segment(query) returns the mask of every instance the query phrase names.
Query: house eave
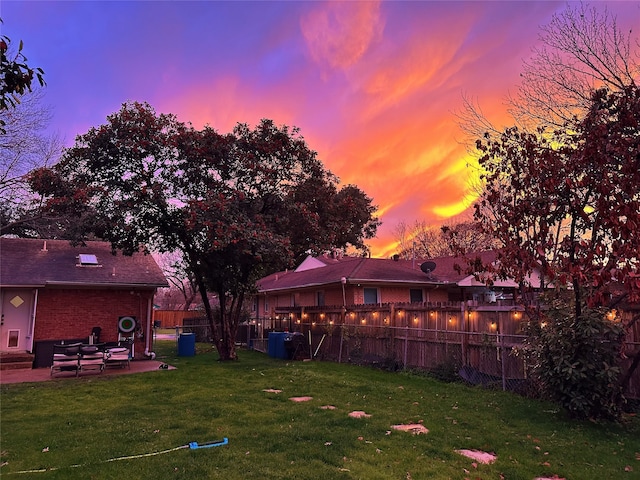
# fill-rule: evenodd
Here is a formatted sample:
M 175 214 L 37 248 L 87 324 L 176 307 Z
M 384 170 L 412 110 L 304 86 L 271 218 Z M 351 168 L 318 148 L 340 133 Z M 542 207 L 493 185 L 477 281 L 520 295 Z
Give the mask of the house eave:
M 92 283 L 84 282 L 48 281 L 42 286 L 63 287 L 70 287 L 77 288 L 75 287 L 94 288 L 143 288 L 148 289 L 165 287 L 169 284 L 151 283 L 130 283 L 108 282 L 96 282 Z
M 455 286 L 456 282 L 430 282 L 407 280 L 384 280 L 364 279 L 348 278 L 346 281 L 346 285 L 364 284 L 369 285 L 384 285 L 388 284 L 401 285 L 410 285 L 418 287 L 428 287 L 451 286 Z M 263 294 L 277 292 L 283 292 L 303 289 L 332 286 L 339 286 L 343 283 L 339 280 L 334 280 L 336 281 L 310 283 L 274 288 L 258 288 L 258 293 Z
M 258 288 L 258 293 L 262 293 L 279 292 L 290 290 L 295 290 L 303 288 L 309 288 L 323 286 L 333 285 L 340 282 L 326 282 L 324 283 L 311 283 L 302 285 L 298 285 L 283 287 L 263 289 Z
M 393 280 L 371 279 L 363 279 L 349 278 L 347 280 L 347 284 L 390 284 L 403 285 L 426 286 L 434 286 L 451 285 L 455 285 L 457 282 L 435 281 L 427 281 L 405 280 Z

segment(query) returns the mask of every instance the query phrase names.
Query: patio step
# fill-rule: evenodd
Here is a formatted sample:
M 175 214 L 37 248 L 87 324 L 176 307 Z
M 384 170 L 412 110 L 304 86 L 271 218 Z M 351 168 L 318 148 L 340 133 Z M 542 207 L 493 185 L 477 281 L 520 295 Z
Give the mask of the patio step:
M 0 370 L 30 369 L 34 368 L 33 367 L 34 355 L 25 352 L 17 353 L 12 353 L 0 352 Z

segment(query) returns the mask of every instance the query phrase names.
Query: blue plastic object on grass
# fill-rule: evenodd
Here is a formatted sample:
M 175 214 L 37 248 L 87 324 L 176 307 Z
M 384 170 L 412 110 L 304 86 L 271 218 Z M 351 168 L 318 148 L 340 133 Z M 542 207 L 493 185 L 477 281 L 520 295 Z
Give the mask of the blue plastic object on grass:
M 190 442 L 189 444 L 189 448 L 191 449 L 208 448 L 221 446 L 229 444 L 228 443 L 228 438 L 224 436 L 223 440 L 215 442 L 210 442 L 202 444 L 198 444 L 197 442 Z

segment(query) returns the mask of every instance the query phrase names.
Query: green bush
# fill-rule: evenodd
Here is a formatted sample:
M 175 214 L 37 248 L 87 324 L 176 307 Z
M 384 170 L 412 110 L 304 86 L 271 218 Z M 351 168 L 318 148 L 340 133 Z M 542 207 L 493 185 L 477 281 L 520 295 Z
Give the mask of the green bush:
M 531 321 L 528 327 L 528 349 L 532 363 L 532 372 L 546 394 L 568 411 L 571 416 L 582 418 L 599 418 L 614 419 L 619 416 L 624 399 L 619 383 L 621 354 L 624 332 L 621 323 L 606 319 L 606 310 L 599 308 L 592 308 L 582 305 L 581 314 L 577 318 L 575 306 L 569 291 L 544 298 L 547 309 L 541 312 L 537 319 Z
M 451 355 L 443 362 L 435 366 L 429 370 L 429 375 L 437 380 L 449 383 L 460 382 L 461 378 L 459 372 L 461 365 L 460 361 Z

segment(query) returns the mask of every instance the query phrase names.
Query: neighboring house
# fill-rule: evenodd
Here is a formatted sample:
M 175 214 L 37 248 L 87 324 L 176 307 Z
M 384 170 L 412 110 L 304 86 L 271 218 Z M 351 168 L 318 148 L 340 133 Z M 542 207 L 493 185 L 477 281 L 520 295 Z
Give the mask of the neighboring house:
M 138 358 L 152 355 L 152 317 L 153 299 L 157 288 L 167 286 L 166 279 L 152 256 L 139 253 L 129 256 L 112 253 L 111 244 L 104 242 L 88 242 L 83 246 L 72 246 L 69 241 L 33 239 L 0 238 L 0 302 L 2 318 L 0 329 L 0 352 L 35 352 L 38 364 L 38 350 L 52 349 L 51 344 L 63 341 L 88 341 L 92 332 L 100 332 L 99 342 L 114 342 L 125 339 L 133 340 L 133 355 Z M 50 359 L 46 358 L 38 366 L 45 366 Z
M 496 281 L 490 288 L 467 273 L 465 259 L 457 257 L 444 257 L 427 260 L 382 259 L 328 255 L 317 257 L 308 256 L 295 270 L 275 273 L 259 280 L 257 284 L 258 293 L 253 305 L 254 315 L 259 316 L 269 316 L 279 307 L 338 306 L 395 303 L 444 302 L 474 300 L 485 302 L 493 302 L 503 299 L 511 300 L 517 285 L 514 281 Z M 489 251 L 477 254 L 485 264 L 495 260 L 495 253 Z

